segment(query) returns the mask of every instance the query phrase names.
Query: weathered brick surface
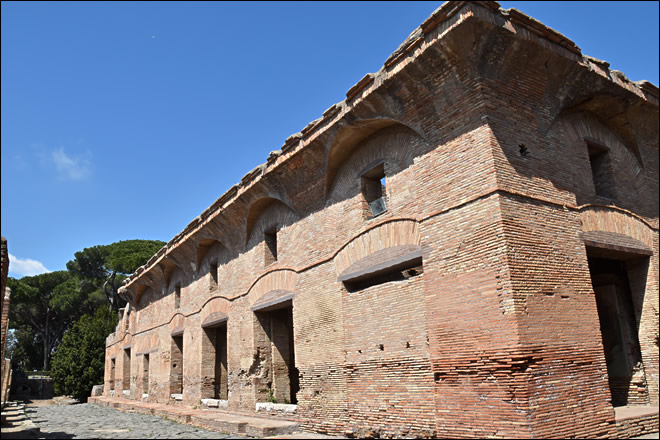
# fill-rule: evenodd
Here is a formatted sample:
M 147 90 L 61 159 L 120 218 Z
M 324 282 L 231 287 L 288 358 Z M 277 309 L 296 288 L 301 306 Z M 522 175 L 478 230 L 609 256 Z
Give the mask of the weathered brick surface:
M 9 386 L 11 382 L 11 364 L 10 360 L 5 359 L 5 352 L 7 339 L 7 335 L 9 327 L 9 313 L 11 294 L 11 290 L 6 287 L 9 265 L 9 257 L 6 238 L 3 236 L 1 240 L 0 254 L 1 270 L 0 275 L 1 279 L 0 298 L 0 315 L 1 319 L 0 324 L 1 340 L 0 359 L 1 371 L 0 375 L 1 379 L 0 386 L 0 400 L 3 406 L 8 399 L 9 391 Z
M 301 130 L 207 209 L 131 277 L 121 291 L 131 304 L 115 333 L 108 337 L 105 394 L 126 398 L 191 407 L 219 392 L 231 411 L 254 412 L 256 402 L 297 400 L 296 418 L 306 429 L 359 436 L 524 437 L 604 437 L 617 435 L 612 401 L 623 397 L 631 405 L 658 405 L 658 88 L 648 83 L 634 84 L 602 62 L 585 56 L 566 38 L 514 10 L 503 13 L 495 2 L 450 2 L 438 9 L 387 61 L 379 73 L 367 75 L 347 93 L 347 99 Z M 630 301 L 626 346 L 634 362 L 628 375 L 610 376 L 608 330 L 597 291 L 609 277 L 626 286 L 621 301 Z M 373 217 L 364 194 L 365 180 L 384 171 L 387 212 Z M 613 261 L 620 272 L 603 275 L 604 261 Z M 596 162 L 593 152 L 606 147 L 606 161 Z M 226 361 L 214 353 L 225 343 Z
M 657 407 L 655 413 L 639 417 L 632 417 L 616 421 L 616 434 L 618 438 L 630 438 L 639 437 L 643 435 L 647 435 L 650 433 L 657 433 L 659 430 L 659 421 Z

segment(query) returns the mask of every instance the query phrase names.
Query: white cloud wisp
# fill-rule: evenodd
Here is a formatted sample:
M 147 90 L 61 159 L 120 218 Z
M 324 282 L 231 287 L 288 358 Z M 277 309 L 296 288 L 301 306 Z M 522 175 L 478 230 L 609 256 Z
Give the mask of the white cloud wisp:
M 35 260 L 29 259 L 21 259 L 9 254 L 9 273 L 20 276 L 32 276 L 44 273 L 51 272 L 40 262 Z
M 51 153 L 51 157 L 54 163 L 60 177 L 65 179 L 74 180 L 81 180 L 90 176 L 92 170 L 91 163 L 89 160 L 82 158 L 72 158 L 65 153 L 63 148 L 56 150 Z

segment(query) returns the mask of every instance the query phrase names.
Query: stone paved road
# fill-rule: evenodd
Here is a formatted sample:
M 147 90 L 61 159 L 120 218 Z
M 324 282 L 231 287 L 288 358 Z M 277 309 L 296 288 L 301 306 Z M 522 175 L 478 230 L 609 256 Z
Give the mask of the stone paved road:
M 73 405 L 39 406 L 26 408 L 26 413 L 37 427 L 41 429 L 41 435 L 37 438 L 50 439 L 222 439 L 244 439 L 245 437 L 232 436 L 177 423 L 160 417 L 120 411 L 91 404 L 77 404 Z

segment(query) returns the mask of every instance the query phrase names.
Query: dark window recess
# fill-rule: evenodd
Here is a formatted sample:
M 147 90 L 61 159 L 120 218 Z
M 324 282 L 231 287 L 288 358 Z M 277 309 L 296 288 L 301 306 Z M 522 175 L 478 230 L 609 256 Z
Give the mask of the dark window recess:
M 265 240 L 265 264 L 268 265 L 275 262 L 278 258 L 277 251 L 277 231 L 273 230 L 265 233 L 264 242 Z
M 143 379 L 142 377 L 143 385 L 143 393 L 148 395 L 149 391 L 149 354 L 144 353 L 143 358 Z
M 377 285 L 393 281 L 402 281 L 419 275 L 423 273 L 423 266 L 420 262 L 420 264 L 404 269 L 397 269 L 383 273 L 376 274 L 372 277 L 364 278 L 354 281 L 345 281 L 344 283 L 348 292 L 353 292 L 365 289 Z
M 379 215 L 387 211 L 386 192 L 386 180 L 384 170 L 384 164 L 381 163 L 361 175 L 361 187 L 362 193 L 369 207 L 369 216 L 374 217 Z
M 183 392 L 183 348 L 183 335 L 172 337 L 170 357 L 170 394 L 182 394 Z
M 111 359 L 111 368 L 110 377 L 111 375 L 110 384 L 110 390 L 114 390 L 115 388 L 115 374 L 116 364 L 115 359 Z
M 217 289 L 218 287 L 218 264 L 216 263 L 211 263 L 210 268 L 210 290 L 213 291 Z
M 589 142 L 587 144 L 592 174 L 596 195 L 611 199 L 616 199 L 616 194 L 614 182 L 614 174 L 609 151 L 606 147 Z
M 180 308 L 181 304 L 181 287 L 180 285 L 176 285 L 175 288 L 175 306 L 177 309 Z

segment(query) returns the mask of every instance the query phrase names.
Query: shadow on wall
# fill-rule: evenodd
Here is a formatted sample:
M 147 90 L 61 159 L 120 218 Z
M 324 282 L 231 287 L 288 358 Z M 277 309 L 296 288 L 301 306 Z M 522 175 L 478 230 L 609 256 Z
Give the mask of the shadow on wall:
M 45 376 L 28 376 L 24 373 L 19 371 L 14 371 L 12 375 L 12 381 L 10 391 L 10 400 L 26 400 L 30 398 L 50 399 L 54 397 L 53 382 L 51 377 Z
M 657 190 L 657 178 L 649 174 L 650 170 L 657 170 L 657 144 L 658 108 L 642 102 L 631 105 L 630 92 L 609 80 L 600 76 L 557 54 L 539 50 L 533 45 L 517 45 L 511 38 L 501 37 L 480 50 L 489 51 L 478 58 L 491 61 L 478 66 L 483 78 L 489 78 L 490 98 L 489 123 L 505 158 L 518 175 L 529 179 L 507 179 L 507 183 L 518 181 L 512 189 L 565 199 L 571 195 L 554 193 L 548 183 L 558 190 L 575 194 L 578 205 L 590 203 L 609 205 L 613 203 L 644 217 L 656 217 L 658 209 Z M 506 178 L 507 168 L 498 167 L 499 178 Z M 608 185 L 604 185 L 603 179 L 609 179 Z

